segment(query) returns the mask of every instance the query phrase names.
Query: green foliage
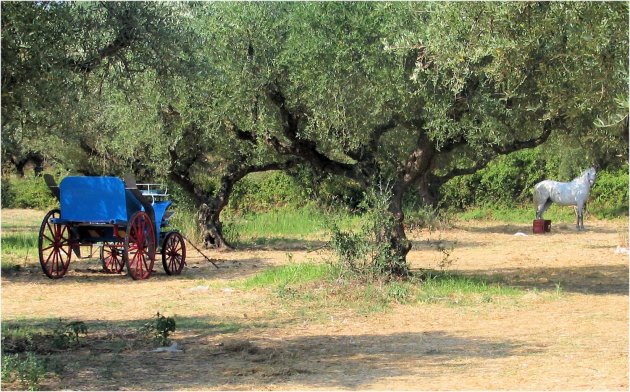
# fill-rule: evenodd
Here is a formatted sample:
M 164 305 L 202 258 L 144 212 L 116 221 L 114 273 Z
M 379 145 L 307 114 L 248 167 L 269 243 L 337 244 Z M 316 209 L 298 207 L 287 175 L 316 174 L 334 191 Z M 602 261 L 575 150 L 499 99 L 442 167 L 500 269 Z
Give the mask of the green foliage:
M 20 178 L 16 177 L 2 178 L 2 208 L 29 208 L 41 210 L 48 210 L 56 206 L 57 202 L 46 185 L 42 177 L 37 176 Z
M 5 176 L 2 177 L 0 181 L 1 186 L 0 191 L 0 203 L 2 208 L 9 208 L 13 203 L 13 196 L 11 193 L 11 184 Z
M 66 349 L 70 347 L 80 345 L 80 335 L 87 336 L 88 329 L 85 323 L 81 321 L 76 321 L 65 323 L 61 319 L 53 330 L 52 343 L 53 347 L 60 349 Z
M 474 206 L 513 206 L 531 199 L 531 191 L 536 183 L 545 178 L 545 167 L 541 155 L 540 149 L 519 151 L 515 153 L 499 157 L 491 162 L 487 167 L 471 175 L 457 177 L 446 183 L 440 190 L 441 196 L 440 205 L 447 208 L 458 209 Z
M 21 268 L 16 263 L 18 258 L 26 259 L 29 256 L 33 257 L 37 254 L 38 240 L 38 233 L 34 232 L 12 232 L 8 233 L 3 233 L 1 238 L 2 246 L 1 252 L 2 258 L 1 263 L 3 272 Z
M 590 158 L 611 165 L 610 157 L 627 154 L 622 132 L 627 110 L 628 5 L 614 2 L 480 3 L 423 2 L 399 3 L 326 2 L 268 3 L 104 2 L 2 3 L 2 73 L 3 160 L 32 151 L 52 157 L 66 168 L 87 173 L 121 174 L 130 169 L 140 177 L 164 178 L 178 174 L 204 196 L 216 193 L 220 176 L 295 158 L 314 165 L 311 185 L 331 174 L 349 177 L 348 184 L 330 182 L 330 188 L 310 186 L 300 190 L 287 178 L 274 174 L 267 185 L 246 180 L 236 188 L 231 210 L 243 213 L 298 203 L 322 190 L 318 196 L 358 206 L 361 191 L 365 191 L 381 176 L 398 176 L 397 180 L 427 178 L 429 168 L 446 171 L 473 166 L 497 155 L 497 148 L 540 136 L 543 125 L 566 137 L 556 142 L 572 147 L 559 165 L 568 173 L 581 153 L 572 146 L 587 144 Z M 537 174 L 527 167 L 529 160 L 513 162 L 508 158 L 480 175 L 445 188 L 443 207 L 502 203 L 507 205 L 524 200 Z M 378 252 L 386 265 L 389 252 L 403 253 L 404 247 L 387 248 L 388 238 L 378 234 L 376 240 L 386 242 Z M 408 184 L 390 190 L 402 193 Z
M 617 216 L 628 213 L 628 190 L 629 188 L 628 165 L 617 170 L 605 171 L 598 173 L 596 182 L 592 189 L 590 198 L 591 204 L 600 212 L 602 216 L 607 218 Z
M 302 307 L 307 307 L 309 317 L 325 316 L 331 308 L 351 309 L 362 314 L 386 311 L 394 303 L 404 304 L 423 303 L 443 303 L 454 305 L 470 306 L 493 302 L 509 298 L 517 298 L 525 294 L 524 290 L 512 287 L 491 277 L 452 274 L 446 271 L 426 271 L 421 275 L 404 280 L 392 279 L 378 279 L 366 280 L 354 275 L 344 274 L 336 264 L 293 263 L 284 266 L 274 267 L 237 283 L 236 287 L 247 289 L 266 288 L 291 305 L 290 310 L 299 312 Z
M 523 206 L 508 207 L 507 206 L 489 206 L 471 207 L 459 213 L 455 214 L 457 218 L 465 221 L 476 220 L 494 221 L 516 223 L 525 223 L 530 224 L 535 215 L 535 206 L 531 205 L 529 207 Z M 561 222 L 570 223 L 575 221 L 575 214 L 572 207 L 562 206 L 558 206 L 553 204 L 545 214 L 545 219 L 549 219 L 556 223 Z
M 28 352 L 19 356 L 18 354 L 8 355 L 2 354 L 2 384 L 17 381 L 24 390 L 34 391 L 39 390 L 41 380 L 45 377 L 46 371 L 45 363 L 32 352 Z
M 60 350 L 66 350 L 80 345 L 80 336 L 87 336 L 88 329 L 85 323 L 81 321 L 65 323 L 59 319 L 55 325 L 51 325 L 42 329 L 30 326 L 22 327 L 2 327 L 2 379 L 3 385 L 17 381 L 21 388 L 29 390 L 39 390 L 41 382 L 49 371 L 55 371 L 55 363 L 50 362 L 47 358 L 42 359 L 41 355 Z
M 326 230 L 330 221 L 334 219 L 341 228 L 353 227 L 360 218 L 341 210 L 331 211 L 323 210 L 312 203 L 305 205 L 294 205 L 257 212 L 250 212 L 242 215 L 233 213 L 229 210 L 225 215 L 224 232 L 227 239 L 237 244 L 245 244 L 277 238 L 294 239 L 304 239 L 315 235 L 322 236 Z
M 313 206 L 310 205 L 303 208 L 296 208 L 296 206 L 272 209 L 265 212 L 251 213 L 239 216 L 231 216 L 226 214 L 226 225 L 228 228 L 233 227 L 238 229 L 239 238 L 267 236 L 272 237 L 285 235 L 294 236 L 301 236 L 315 233 L 322 230 L 325 226 L 326 222 L 326 215 Z
M 298 200 L 302 200 L 304 196 L 299 193 L 300 190 L 289 176 L 282 172 L 274 172 L 269 174 L 264 173 L 258 174 L 259 173 L 251 174 L 240 181 L 236 184 L 232 193 L 229 204 L 229 208 L 234 211 L 244 212 L 253 211 L 258 211 L 275 207 L 285 206 L 290 203 L 295 204 Z
M 153 320 L 147 323 L 142 327 L 142 331 L 148 336 L 157 344 L 160 346 L 168 346 L 171 342 L 169 337 L 176 329 L 176 322 L 174 318 L 162 315 L 158 312 Z
M 180 230 L 183 235 L 194 243 L 202 243 L 202 232 L 199 227 L 197 217 L 197 211 L 194 211 L 191 207 L 184 205 L 179 205 L 179 204 L 174 207 L 174 214 L 170 220 L 170 227 Z
M 364 192 L 360 186 L 354 181 L 345 177 L 332 175 L 328 173 L 323 173 L 307 166 L 299 166 L 296 168 L 287 172 L 293 179 L 296 186 L 301 189 L 301 194 L 313 201 L 327 208 L 346 208 L 352 210 L 358 209 L 360 204 L 364 199 Z
M 366 197 L 362 207 L 366 212 L 362 217 L 361 228 L 357 231 L 342 231 L 338 225 L 333 222 L 331 226 L 331 237 L 329 244 L 336 257 L 336 262 L 343 274 L 349 274 L 370 280 L 389 275 L 399 267 L 404 267 L 405 262 L 394 250 L 388 238 L 389 233 L 394 232 L 396 223 L 392 214 L 388 211 L 389 201 L 388 196 L 385 192 L 372 191 Z

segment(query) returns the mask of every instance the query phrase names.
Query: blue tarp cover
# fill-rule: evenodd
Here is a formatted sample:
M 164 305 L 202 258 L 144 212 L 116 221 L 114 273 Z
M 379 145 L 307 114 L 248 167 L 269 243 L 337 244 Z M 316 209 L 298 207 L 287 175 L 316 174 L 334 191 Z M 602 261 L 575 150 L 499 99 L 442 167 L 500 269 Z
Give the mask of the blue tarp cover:
M 100 223 L 120 223 L 127 222 L 131 214 L 142 209 L 139 203 L 133 195 L 125 190 L 125 183 L 118 177 L 98 177 L 79 176 L 64 178 L 60 184 L 61 221 Z

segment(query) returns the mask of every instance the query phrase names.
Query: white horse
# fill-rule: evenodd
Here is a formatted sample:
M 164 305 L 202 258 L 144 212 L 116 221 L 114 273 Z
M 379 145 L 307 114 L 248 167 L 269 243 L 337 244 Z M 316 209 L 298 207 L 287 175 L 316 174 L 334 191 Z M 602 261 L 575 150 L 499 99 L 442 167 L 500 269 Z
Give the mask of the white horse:
M 576 227 L 579 231 L 584 229 L 583 220 L 584 207 L 589 196 L 590 190 L 594 183 L 596 178 L 596 169 L 592 167 L 570 182 L 566 183 L 547 180 L 542 181 L 535 185 L 534 196 L 534 201 L 537 206 L 536 219 L 542 219 L 543 214 L 549 207 L 554 202 L 560 205 L 572 205 L 576 206 L 577 222 Z

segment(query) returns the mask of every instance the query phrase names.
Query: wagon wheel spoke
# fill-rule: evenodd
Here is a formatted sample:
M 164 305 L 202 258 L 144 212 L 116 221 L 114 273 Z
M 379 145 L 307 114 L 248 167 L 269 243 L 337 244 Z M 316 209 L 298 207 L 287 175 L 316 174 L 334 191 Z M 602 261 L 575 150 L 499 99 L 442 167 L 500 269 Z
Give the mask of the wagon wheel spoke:
M 142 259 L 142 263 L 144 266 L 146 271 L 150 271 L 151 267 L 147 262 L 149 258 L 147 254 L 146 258 L 143 254 Z
M 54 239 L 56 236 L 52 226 L 49 222 L 46 222 L 46 225 L 50 234 Z M 49 237 L 48 239 L 52 241 Z
M 53 245 L 47 247 L 42 249 L 42 251 L 46 251 L 53 248 L 55 246 Z
M 54 254 L 53 261 L 50 265 L 49 268 L 49 272 L 52 273 L 53 273 L 54 270 L 58 270 L 59 261 L 59 256 L 58 252 L 55 252 Z
M 137 271 L 142 275 L 142 263 L 139 262 L 139 257 L 140 259 L 141 255 L 140 253 L 135 253 L 133 257 L 133 262 L 134 270 Z

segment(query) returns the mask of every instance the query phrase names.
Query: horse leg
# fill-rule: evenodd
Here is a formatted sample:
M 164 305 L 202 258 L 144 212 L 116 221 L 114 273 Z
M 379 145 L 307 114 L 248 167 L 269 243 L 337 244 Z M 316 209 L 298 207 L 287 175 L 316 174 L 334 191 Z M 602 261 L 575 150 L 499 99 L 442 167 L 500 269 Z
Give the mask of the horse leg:
M 576 229 L 579 231 L 584 229 L 583 224 L 583 206 L 579 205 L 576 208 L 576 217 L 577 215 Z
M 551 199 L 547 198 L 543 203 L 539 203 L 537 208 L 536 219 L 542 219 L 543 217 L 544 212 L 550 207 L 552 203 Z

